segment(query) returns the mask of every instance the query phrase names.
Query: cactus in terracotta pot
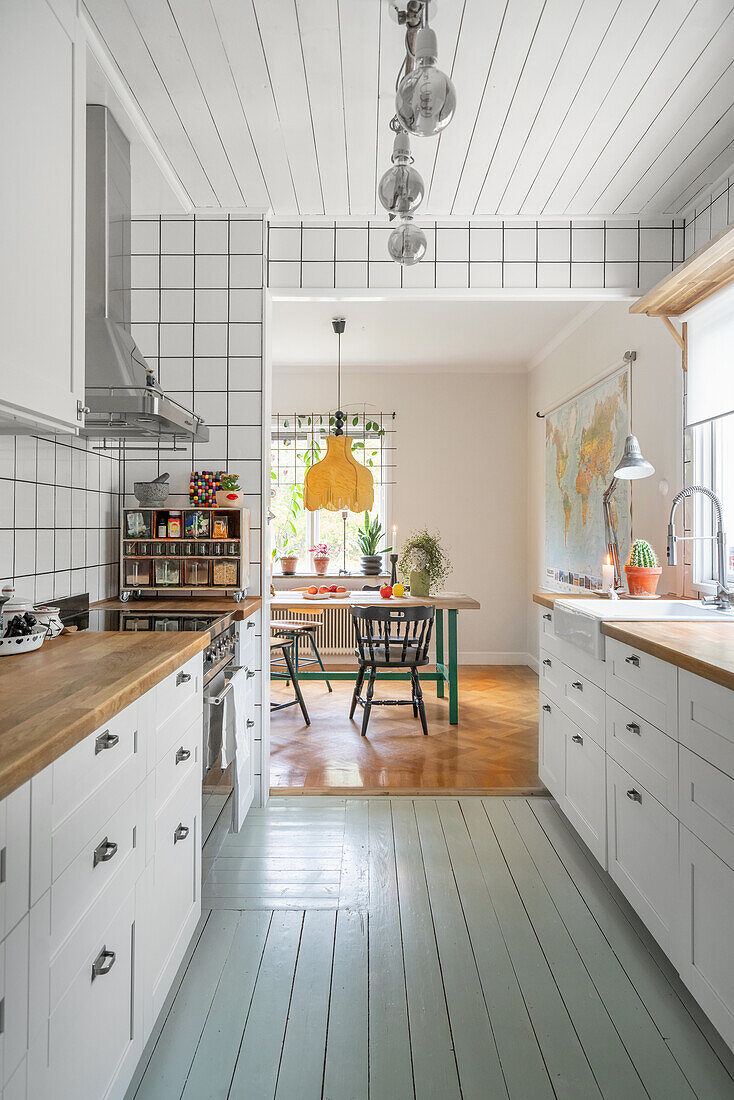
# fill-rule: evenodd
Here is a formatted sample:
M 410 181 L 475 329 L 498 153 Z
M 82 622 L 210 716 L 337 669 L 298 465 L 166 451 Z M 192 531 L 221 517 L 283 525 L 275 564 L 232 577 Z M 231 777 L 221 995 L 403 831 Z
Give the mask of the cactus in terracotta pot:
M 655 595 L 659 578 L 662 572 L 656 555 L 650 544 L 645 539 L 638 539 L 633 543 L 628 561 L 624 568 L 627 580 L 628 589 L 631 596 L 649 597 Z

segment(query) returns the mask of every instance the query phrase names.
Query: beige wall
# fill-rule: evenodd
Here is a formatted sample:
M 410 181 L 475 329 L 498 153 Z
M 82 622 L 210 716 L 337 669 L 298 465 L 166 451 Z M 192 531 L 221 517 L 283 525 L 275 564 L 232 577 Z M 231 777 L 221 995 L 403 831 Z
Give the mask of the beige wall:
M 368 402 L 379 412 L 396 412 L 396 463 L 392 522 L 397 523 L 402 536 L 421 525 L 440 532 L 453 562 L 453 572 L 447 582 L 448 590 L 468 592 L 481 602 L 483 610 L 459 615 L 459 649 L 465 663 L 526 662 L 526 508 L 527 378 L 525 374 L 399 373 L 354 373 L 342 374 L 343 403 Z M 273 412 L 335 408 L 335 372 L 288 371 L 273 368 Z
M 603 305 L 561 343 L 528 375 L 528 462 L 527 471 L 528 591 L 542 584 L 544 573 L 545 515 L 544 482 L 544 422 L 535 417 L 536 410 L 547 409 L 621 361 L 625 350 L 636 350 L 637 359 L 632 368 L 632 431 L 638 436 L 643 453 L 653 464 L 657 473 L 650 478 L 632 484 L 632 514 L 633 536 L 649 538 L 664 566 L 659 591 L 680 591 L 682 579 L 678 571 L 664 565 L 666 529 L 671 499 L 682 483 L 682 373 L 678 348 L 659 320 L 629 314 L 626 302 Z M 529 652 L 537 656 L 537 611 L 526 601 Z M 666 496 L 661 493 L 660 483 L 665 479 L 670 487 Z

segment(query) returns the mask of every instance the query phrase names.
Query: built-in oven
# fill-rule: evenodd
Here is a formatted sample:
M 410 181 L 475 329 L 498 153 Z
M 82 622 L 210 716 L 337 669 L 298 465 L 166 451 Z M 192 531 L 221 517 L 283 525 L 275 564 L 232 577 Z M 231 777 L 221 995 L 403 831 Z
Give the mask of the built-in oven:
M 223 815 L 231 813 L 231 805 L 229 801 L 233 791 L 233 766 L 231 761 L 226 768 L 222 768 L 222 742 L 224 733 L 225 703 L 231 689 L 231 678 L 238 669 L 236 662 L 237 640 L 237 625 L 231 622 L 225 629 L 213 638 L 204 655 L 203 745 L 202 750 L 202 844 L 206 843 Z

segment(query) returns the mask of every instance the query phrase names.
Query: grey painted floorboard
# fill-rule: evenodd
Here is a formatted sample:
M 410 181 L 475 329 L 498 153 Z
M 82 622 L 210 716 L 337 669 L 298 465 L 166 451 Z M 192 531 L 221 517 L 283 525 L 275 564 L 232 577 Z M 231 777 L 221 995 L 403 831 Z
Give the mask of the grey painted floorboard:
M 228 837 L 211 873 L 198 940 L 160 1019 L 126 1100 L 359 1100 L 561 1100 L 650 1098 L 654 1100 L 734 1100 L 734 1060 L 621 895 L 548 799 L 439 798 L 368 799 L 278 798 L 251 815 L 238 837 Z

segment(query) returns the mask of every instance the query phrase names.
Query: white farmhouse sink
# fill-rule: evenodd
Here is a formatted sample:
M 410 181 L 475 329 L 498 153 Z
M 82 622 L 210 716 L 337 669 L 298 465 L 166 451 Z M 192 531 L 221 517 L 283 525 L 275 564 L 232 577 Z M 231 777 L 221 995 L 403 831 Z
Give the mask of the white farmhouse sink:
M 554 632 L 556 636 L 573 644 L 600 660 L 604 660 L 604 636 L 601 632 L 602 621 L 629 622 L 730 622 L 734 627 L 734 612 L 723 612 L 703 606 L 695 601 L 679 600 L 617 600 L 590 598 L 585 599 L 568 598 L 554 601 Z

